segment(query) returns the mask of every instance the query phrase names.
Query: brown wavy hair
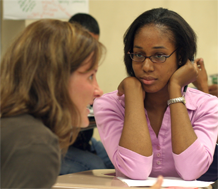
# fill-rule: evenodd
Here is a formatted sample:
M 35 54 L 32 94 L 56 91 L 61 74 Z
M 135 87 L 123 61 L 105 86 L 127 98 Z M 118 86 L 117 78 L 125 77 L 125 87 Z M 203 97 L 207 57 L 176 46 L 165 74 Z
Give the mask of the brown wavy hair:
M 89 70 L 95 67 L 98 63 L 105 49 L 103 45 L 95 39 L 79 25 L 52 19 L 43 19 L 30 24 L 17 38 L 12 44 L 6 52 L 1 62 L 1 76 L 0 74 L 1 84 L 0 88 L 1 97 L 0 104 L 1 108 L 0 112 L 1 118 L 13 116 L 28 113 L 39 119 L 59 137 L 60 147 L 65 150 L 76 139 L 81 121 L 80 115 L 77 108 L 70 98 L 69 93 L 69 78 L 72 73 L 80 67 L 85 59 L 93 52 L 92 61 Z

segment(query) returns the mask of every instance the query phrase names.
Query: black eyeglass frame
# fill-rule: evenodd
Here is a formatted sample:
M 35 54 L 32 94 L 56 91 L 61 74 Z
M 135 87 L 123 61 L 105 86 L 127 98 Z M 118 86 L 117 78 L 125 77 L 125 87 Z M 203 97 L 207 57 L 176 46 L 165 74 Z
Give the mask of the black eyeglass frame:
M 141 54 L 142 55 L 144 59 L 141 61 L 139 61 L 133 60 L 132 55 L 136 54 L 137 53 L 133 53 L 127 52 L 127 55 L 128 53 L 130 57 L 133 61 L 138 62 L 143 62 L 147 59 L 145 58 L 148 58 L 154 63 L 158 63 L 159 62 L 156 62 L 152 61 L 151 57 L 155 56 L 156 55 L 152 55 L 148 57 L 149 56 L 143 56 L 145 55 Z M 169 58 L 177 49 L 176 49 L 169 55 L 160 55 L 166 59 L 162 62 L 159 63 L 163 63 L 164 63 L 168 57 Z

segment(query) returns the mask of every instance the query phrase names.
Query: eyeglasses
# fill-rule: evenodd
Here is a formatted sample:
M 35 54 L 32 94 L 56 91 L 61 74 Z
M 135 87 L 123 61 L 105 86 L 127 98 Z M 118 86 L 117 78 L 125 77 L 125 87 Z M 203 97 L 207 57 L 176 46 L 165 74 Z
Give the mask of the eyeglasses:
M 154 55 L 147 57 L 149 56 L 144 56 L 143 54 L 139 53 L 132 53 L 128 52 L 127 54 L 129 54 L 131 59 L 136 62 L 144 62 L 146 58 L 148 58 L 154 63 L 164 63 L 168 57 L 169 58 L 174 52 L 178 49 L 174 50 L 170 55 Z

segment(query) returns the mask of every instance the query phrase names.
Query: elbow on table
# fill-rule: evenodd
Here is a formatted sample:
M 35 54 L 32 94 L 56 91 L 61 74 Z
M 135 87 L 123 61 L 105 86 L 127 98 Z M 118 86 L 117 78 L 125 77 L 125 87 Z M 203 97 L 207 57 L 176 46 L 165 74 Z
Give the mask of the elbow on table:
M 153 156 L 146 157 L 141 155 L 122 147 L 119 147 L 119 148 L 114 155 L 112 159 L 114 165 L 118 174 L 116 175 L 119 175 L 127 177 L 131 179 L 139 180 L 143 180 L 147 179 L 151 172 L 152 168 Z
M 190 181 L 195 180 L 201 176 L 197 175 L 199 176 L 192 174 L 194 175 L 190 175 L 184 174 L 179 176 L 181 177 L 181 178 L 186 181 Z
M 147 173 L 147 172 L 143 174 L 140 174 L 140 176 L 137 172 L 137 174 L 133 172 L 134 173 L 130 173 L 129 176 L 126 176 L 130 178 L 130 179 L 139 180 L 146 180 L 150 174 L 151 173 Z
M 184 171 L 186 170 L 182 171 L 181 173 L 181 170 L 179 174 L 182 179 L 188 181 L 196 180 L 196 179 L 200 177 L 203 173 L 201 174 L 200 172 L 202 171 L 196 171 L 194 173 L 192 169 L 192 171 L 190 170 L 188 170 Z
M 177 172 L 183 180 L 185 180 L 189 181 L 198 179 L 198 178 L 206 172 L 209 168 L 211 163 L 205 157 L 205 161 L 199 162 L 201 163 L 196 162 L 191 164 L 192 163 L 189 163 L 177 164 L 176 168 L 177 170 Z
M 150 174 L 151 172 L 151 170 L 150 166 L 148 169 L 148 167 L 143 169 L 141 167 L 143 166 L 140 166 L 135 168 L 127 168 L 129 167 L 122 168 L 120 166 L 117 170 L 116 168 L 117 176 L 122 176 L 120 177 L 124 176 L 127 177 L 131 179 L 138 180 L 146 180 Z

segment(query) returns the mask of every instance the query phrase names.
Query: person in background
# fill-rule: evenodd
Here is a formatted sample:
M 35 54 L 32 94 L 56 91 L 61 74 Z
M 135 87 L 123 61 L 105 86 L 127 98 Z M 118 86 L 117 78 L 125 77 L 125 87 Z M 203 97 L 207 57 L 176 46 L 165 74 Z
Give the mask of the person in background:
M 59 20 L 43 19 L 30 24 L 18 37 L 12 44 L 6 52 L 1 62 L 0 77 L 1 81 L 0 90 L 1 98 L 0 102 L 1 108 L 0 114 L 1 120 L 1 188 L 51 188 L 55 182 L 59 174 L 60 168 L 60 151 L 64 152 L 75 141 L 80 127 L 87 127 L 89 123 L 87 106 L 92 103 L 94 98 L 101 96 L 102 92 L 97 83 L 96 76 L 99 61 L 105 50 L 104 46 L 78 25 L 67 22 L 63 22 Z M 160 189 L 164 178 L 160 176 L 151 189 Z
M 93 136 L 93 133 L 94 129 L 89 129 L 84 131 L 80 131 L 76 140 L 71 146 L 69 146 L 68 150 L 64 157 L 62 157 L 60 175 L 79 172 L 88 170 L 99 169 L 113 169 L 114 167 L 109 158 L 107 154 L 101 141 L 97 141 Z M 97 40 L 99 39 L 99 38 L 100 31 L 98 23 L 95 18 L 88 14 L 84 13 L 80 13 L 73 15 L 69 20 L 70 23 L 78 23 L 84 28 Z M 91 109 L 92 112 L 92 103 L 90 107 Z M 101 93 L 103 93 L 102 90 Z
M 208 85 L 208 76 L 204 65 L 204 61 L 203 58 L 198 58 L 194 61 L 196 61 L 198 66 L 199 72 L 197 79 L 193 82 L 194 86 L 198 89 L 206 93 L 209 93 L 210 94 L 218 97 L 218 84 L 216 84 Z
M 78 13 L 74 15 L 69 19 L 70 24 L 75 22 L 79 24 L 84 28 L 97 40 L 99 40 L 100 30 L 100 29 L 99 25 L 97 21 L 94 17 L 89 14 L 83 13 Z
M 94 100 L 94 113 L 101 140 L 116 170 L 116 176 L 125 176 L 132 179 L 145 179 L 149 176 L 154 177 L 161 175 L 169 177 L 179 177 L 185 180 L 195 180 L 205 173 L 208 169 L 213 160 L 214 151 L 218 132 L 218 99 L 216 97 L 188 87 L 185 91 L 185 86 L 194 81 L 197 76 L 199 71 L 196 62 L 193 65 L 191 61 L 196 53 L 196 36 L 194 32 L 187 22 L 176 12 L 163 8 L 157 8 L 146 11 L 136 18 L 127 30 L 124 36 L 124 60 L 129 77 L 123 79 L 118 87 L 118 90 L 105 94 Z

